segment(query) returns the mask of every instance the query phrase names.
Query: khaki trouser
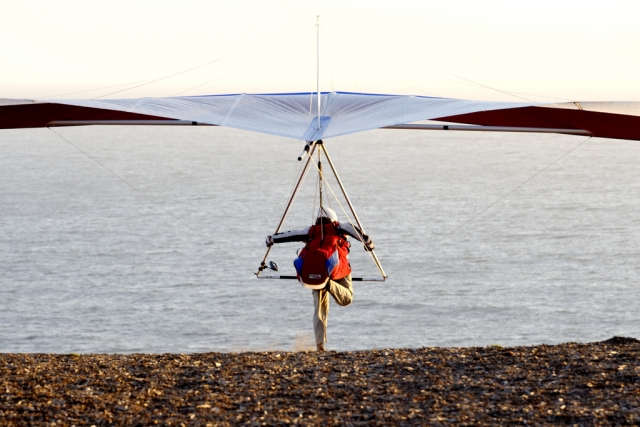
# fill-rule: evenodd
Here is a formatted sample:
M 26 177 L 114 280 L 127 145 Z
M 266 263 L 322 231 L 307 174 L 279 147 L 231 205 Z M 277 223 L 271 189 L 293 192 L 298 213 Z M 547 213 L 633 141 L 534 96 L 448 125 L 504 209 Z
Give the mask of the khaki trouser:
M 315 306 L 313 320 L 316 344 L 322 344 L 327 341 L 326 334 L 329 310 L 329 293 L 333 297 L 337 304 L 341 306 L 347 306 L 351 304 L 353 297 L 353 291 L 351 275 L 345 277 L 336 281 L 330 280 L 330 290 L 314 290 L 313 294 Z

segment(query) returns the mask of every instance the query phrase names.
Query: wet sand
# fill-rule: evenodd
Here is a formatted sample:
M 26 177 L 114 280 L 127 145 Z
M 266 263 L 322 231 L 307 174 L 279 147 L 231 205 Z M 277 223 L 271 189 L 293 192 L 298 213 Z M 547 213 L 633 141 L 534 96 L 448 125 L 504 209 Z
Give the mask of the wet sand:
M 0 354 L 0 426 L 51 425 L 174 425 L 358 425 L 636 425 L 640 424 L 640 341 L 630 338 L 614 338 L 603 343 L 548 345 L 518 347 L 390 349 L 347 352 L 250 352 L 244 353 L 91 355 L 33 354 Z

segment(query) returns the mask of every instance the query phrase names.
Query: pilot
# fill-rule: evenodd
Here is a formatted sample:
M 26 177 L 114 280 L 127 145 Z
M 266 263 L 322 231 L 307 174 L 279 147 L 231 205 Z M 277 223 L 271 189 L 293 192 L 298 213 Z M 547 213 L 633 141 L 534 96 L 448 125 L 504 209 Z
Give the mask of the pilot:
M 326 334 L 329 309 L 329 293 L 333 298 L 339 306 L 349 306 L 353 299 L 353 291 L 351 269 L 348 259 L 351 245 L 347 237 L 351 237 L 363 243 L 365 250 L 370 251 L 375 248 L 373 241 L 358 228 L 350 224 L 342 224 L 338 222 L 336 213 L 330 208 L 321 206 L 315 224 L 302 230 L 294 230 L 267 236 L 265 245 L 270 246 L 275 243 L 296 242 L 306 242 L 305 246 L 300 252 L 299 256 L 294 262 L 298 279 L 304 287 L 312 289 L 314 301 L 314 309 L 313 322 L 317 351 L 325 351 Z

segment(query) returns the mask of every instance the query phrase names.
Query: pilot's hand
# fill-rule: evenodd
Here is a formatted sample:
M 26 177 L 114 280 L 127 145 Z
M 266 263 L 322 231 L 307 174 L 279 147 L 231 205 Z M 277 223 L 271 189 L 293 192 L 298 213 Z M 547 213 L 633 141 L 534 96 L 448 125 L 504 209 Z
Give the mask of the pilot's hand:
M 365 235 L 363 235 L 363 242 L 366 251 L 372 251 L 375 249 L 375 245 L 373 241 L 371 240 L 369 236 Z
M 274 244 L 273 237 L 270 235 L 271 236 L 267 236 L 266 241 L 266 246 L 269 247 L 273 245 Z

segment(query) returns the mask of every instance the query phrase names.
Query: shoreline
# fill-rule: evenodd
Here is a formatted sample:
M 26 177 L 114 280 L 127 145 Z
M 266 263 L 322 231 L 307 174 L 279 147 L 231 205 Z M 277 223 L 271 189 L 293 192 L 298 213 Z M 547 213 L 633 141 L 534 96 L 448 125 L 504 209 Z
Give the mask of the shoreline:
M 0 425 L 116 425 L 288 425 L 493 425 L 497 424 L 610 425 L 640 425 L 640 340 L 615 337 L 607 341 L 587 344 L 570 343 L 524 347 L 496 347 L 391 349 L 343 352 L 263 352 L 172 354 L 27 354 L 0 353 Z

